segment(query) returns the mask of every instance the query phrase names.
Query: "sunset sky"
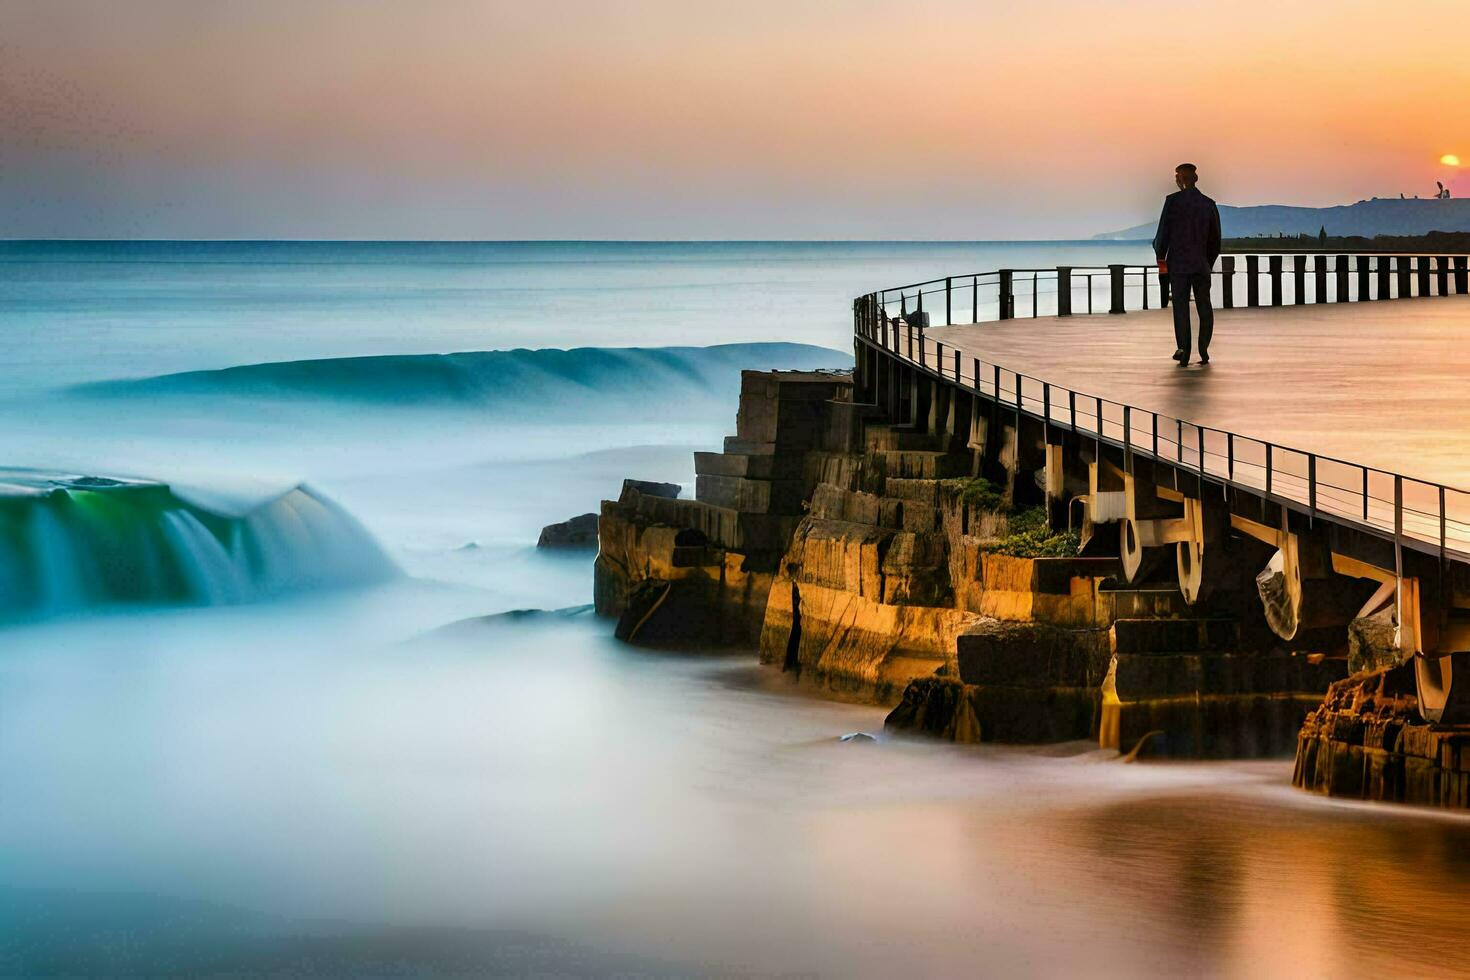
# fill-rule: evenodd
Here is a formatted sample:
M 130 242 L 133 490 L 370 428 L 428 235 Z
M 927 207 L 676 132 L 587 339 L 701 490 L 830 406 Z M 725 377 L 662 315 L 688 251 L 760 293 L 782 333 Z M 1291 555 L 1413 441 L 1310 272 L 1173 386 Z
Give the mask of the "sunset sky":
M 1198 163 L 1204 189 L 1223 203 L 1332 204 L 1401 193 L 1432 195 L 1436 178 L 1470 196 L 1467 171 L 1440 161 L 1451 153 L 1470 163 L 1470 6 L 1462 0 L 1423 0 L 1410 6 L 1352 0 L 909 2 L 878 0 L 643 0 L 480 2 L 0 0 L 0 237 L 285 238 L 1079 238 L 1153 218 L 1178 161 Z

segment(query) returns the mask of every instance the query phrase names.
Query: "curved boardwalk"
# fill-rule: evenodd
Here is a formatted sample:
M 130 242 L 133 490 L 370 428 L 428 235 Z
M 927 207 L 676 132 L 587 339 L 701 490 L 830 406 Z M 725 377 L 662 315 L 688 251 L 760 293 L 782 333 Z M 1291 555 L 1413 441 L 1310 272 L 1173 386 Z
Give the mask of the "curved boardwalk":
M 1432 482 L 1470 490 L 1470 418 L 1464 386 L 1470 378 L 1470 295 L 1365 303 L 1217 310 L 1211 365 L 1180 368 L 1168 358 L 1174 349 L 1171 310 L 1151 310 L 1124 314 L 1020 319 L 929 329 L 927 336 L 972 357 L 1073 389 L 1195 423 Z

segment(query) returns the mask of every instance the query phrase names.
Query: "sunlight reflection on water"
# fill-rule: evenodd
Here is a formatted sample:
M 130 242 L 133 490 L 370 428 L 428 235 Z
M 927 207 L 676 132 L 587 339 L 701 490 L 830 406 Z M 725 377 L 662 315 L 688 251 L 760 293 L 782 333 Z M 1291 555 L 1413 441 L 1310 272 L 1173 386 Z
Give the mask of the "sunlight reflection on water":
M 881 731 L 880 709 L 811 700 L 747 658 L 651 654 L 618 646 L 588 613 L 495 619 L 407 640 L 421 623 L 449 614 L 464 596 L 393 585 L 363 598 L 262 613 L 202 611 L 33 630 L 35 650 L 7 657 L 0 706 L 0 763 L 12 801 L 0 816 L 7 880 L 12 887 L 170 896 L 225 904 L 222 921 L 191 934 L 205 958 L 232 948 L 210 930 L 259 932 L 242 958 L 289 953 L 288 935 L 305 930 L 348 942 L 358 929 L 484 929 L 482 957 L 511 942 L 494 929 L 571 940 L 609 970 L 624 957 L 664 967 L 851 974 L 1249 972 L 1337 975 L 1393 965 L 1446 966 L 1459 925 L 1470 868 L 1470 824 L 1408 811 L 1343 806 L 1287 791 L 1285 763 L 1125 766 L 1083 744 L 1058 752 L 909 742 L 838 743 L 847 730 Z M 139 953 L 175 941 L 176 907 L 138 925 Z M 60 962 L 87 949 L 85 932 L 46 952 Z M 77 914 L 64 900 L 53 905 L 54 927 Z M 430 942 L 421 965 L 437 968 Z

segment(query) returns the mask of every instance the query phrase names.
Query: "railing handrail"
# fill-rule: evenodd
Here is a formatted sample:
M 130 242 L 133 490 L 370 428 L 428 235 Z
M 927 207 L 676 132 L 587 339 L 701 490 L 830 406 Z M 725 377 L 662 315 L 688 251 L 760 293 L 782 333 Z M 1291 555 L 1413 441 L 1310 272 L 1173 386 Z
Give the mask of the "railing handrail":
M 1037 316 L 1040 276 L 1052 273 L 1060 308 L 1064 289 L 1075 288 L 1071 275 L 1087 280 L 1089 313 L 1094 290 L 1093 279 L 1102 275 L 1112 280 L 1112 312 L 1125 312 L 1128 304 L 1126 279 L 1143 275 L 1143 306 L 1134 308 L 1149 308 L 1148 273 L 1157 273 L 1154 265 L 1114 264 L 1107 266 L 1064 266 L 1030 269 L 1004 269 L 946 277 L 876 291 L 854 299 L 855 335 L 863 342 L 890 353 L 926 374 L 952 382 L 1030 416 L 1043 417 L 1026 407 L 1025 384 L 1042 387 L 1046 424 L 1059 424 L 1052 416 L 1053 391 L 1065 397 L 1071 410 L 1070 425 L 1077 432 L 1077 403 L 1094 405 L 1095 437 L 1145 456 L 1176 465 L 1184 461 L 1183 426 L 1195 431 L 1198 475 L 1300 508 L 1387 536 L 1389 525 L 1372 521 L 1373 504 L 1393 506 L 1392 537 L 1397 545 L 1407 539 L 1434 546 L 1436 538 L 1404 528 L 1404 516 L 1438 520 L 1437 549 L 1442 558 L 1450 552 L 1446 538 L 1449 524 L 1445 494 L 1470 498 L 1469 490 L 1206 425 L 1073 389 L 970 355 L 974 372 L 972 389 L 964 381 L 959 348 L 926 339 L 923 328 L 908 326 L 908 354 L 904 352 L 895 324 L 905 321 L 887 316 L 889 301 L 917 289 L 916 298 L 924 295 L 922 286 L 943 286 L 947 321 L 952 314 L 952 296 L 956 282 L 962 291 L 973 289 L 974 323 L 990 321 L 979 317 L 979 290 L 982 283 L 997 290 L 998 319 L 1011 319 L 1016 295 L 1000 296 L 999 289 L 1016 284 L 1015 273 L 1030 274 L 1019 281 L 1031 283 L 1032 317 Z M 1213 276 L 1264 275 L 1271 280 L 1270 296 L 1264 300 L 1255 285 L 1248 282 L 1248 306 L 1285 305 L 1283 284 L 1289 276 L 1299 288 L 1309 280 L 1314 283 L 1314 303 L 1328 302 L 1324 283 L 1334 279 L 1337 289 L 1334 303 L 1412 297 L 1417 281 L 1420 296 L 1448 295 L 1451 276 L 1456 296 L 1470 293 L 1467 272 L 1470 256 L 1463 253 L 1377 252 L 1293 249 L 1258 253 L 1226 253 L 1219 267 L 1210 269 Z M 1236 440 L 1264 450 L 1264 488 L 1236 479 Z M 1319 489 L 1351 494 L 1361 501 L 1361 519 L 1320 505 Z M 1347 488 L 1317 477 L 1319 462 L 1361 473 L 1361 487 Z M 1438 494 L 1438 512 L 1404 507 L 1404 483 Z M 1131 442 L 1130 418 L 1135 412 L 1152 419 L 1152 451 Z M 1177 448 L 1175 460 L 1158 455 L 1160 418 L 1174 420 L 1179 431 L 1175 442 L 1162 441 Z M 1273 488 L 1272 458 L 1280 453 L 1306 461 L 1307 476 L 1276 471 Z M 1210 470 L 1208 457 L 1227 458 L 1207 448 L 1208 435 L 1225 440 L 1229 454 L 1226 473 Z M 1121 411 L 1125 428 L 1121 443 L 1107 435 L 1103 406 Z M 1372 496 L 1371 477 L 1394 481 L 1394 499 Z M 1285 495 L 1283 481 L 1304 482 L 1307 500 Z M 1015 402 L 1005 401 L 1001 382 L 1007 376 L 1014 381 Z M 1307 255 L 1338 257 L 1335 269 L 1321 261 L 1307 265 Z M 1470 546 L 1470 522 L 1454 521 L 1458 533 L 1463 526 L 1465 543 Z M 992 391 L 987 397 L 980 366 L 988 366 Z M 935 365 L 926 364 L 926 343 L 934 344 Z M 1246 270 L 1237 269 L 1233 257 L 1243 254 L 1249 259 Z M 1168 289 L 1160 282 L 1160 308 L 1168 303 Z M 1356 278 L 1360 291 L 1356 301 L 1351 298 L 1350 282 Z M 952 351 L 954 370 L 946 374 L 944 360 Z M 1280 259 L 1262 270 L 1262 255 Z M 1308 302 L 1302 292 L 1293 292 L 1293 304 Z M 1057 316 L 1070 315 L 1072 299 L 1068 293 L 1064 311 Z M 1352 261 L 1356 259 L 1394 259 L 1393 263 Z M 1470 552 L 1455 551 L 1456 556 L 1470 560 Z M 1455 260 L 1425 263 L 1410 259 Z M 1240 461 L 1242 467 L 1257 467 L 1257 463 Z M 1378 283 L 1379 295 L 1372 296 L 1373 283 Z M 1302 258 L 1288 265 L 1286 256 Z M 1437 294 L 1430 289 L 1431 281 L 1439 286 Z

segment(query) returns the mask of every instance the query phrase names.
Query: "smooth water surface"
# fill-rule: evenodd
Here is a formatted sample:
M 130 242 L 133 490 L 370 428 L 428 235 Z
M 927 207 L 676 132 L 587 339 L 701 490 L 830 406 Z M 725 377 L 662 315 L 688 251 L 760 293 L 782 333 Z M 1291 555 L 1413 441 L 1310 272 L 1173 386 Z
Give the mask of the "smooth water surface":
M 535 551 L 540 526 L 595 508 L 627 476 L 692 484 L 691 450 L 715 448 L 732 425 L 742 362 L 810 367 L 845 364 L 851 294 L 973 267 L 1138 260 L 1137 245 L 0 245 L 1 464 L 167 481 L 179 501 L 147 514 L 170 549 L 216 556 L 193 574 L 229 578 L 228 521 L 250 521 L 277 554 L 389 563 L 369 580 L 284 575 L 271 590 L 87 597 L 0 623 L 0 974 L 631 975 L 1031 976 L 1451 974 L 1461 970 L 1470 911 L 1470 823 L 1456 816 L 1324 801 L 1289 789 L 1289 762 L 1127 765 L 1085 744 L 1028 749 L 837 739 L 856 730 L 881 734 L 882 709 L 817 700 L 745 655 L 652 653 L 621 646 L 590 612 L 591 557 Z M 693 346 L 766 340 L 811 345 L 719 353 L 580 354 L 450 363 L 404 356 L 531 347 Z M 373 540 L 335 538 L 269 506 L 303 484 Z M 59 540 L 78 562 L 126 536 L 46 537 L 0 522 L 22 544 Z M 356 366 L 342 361 L 153 380 L 158 375 L 349 355 L 395 358 Z

